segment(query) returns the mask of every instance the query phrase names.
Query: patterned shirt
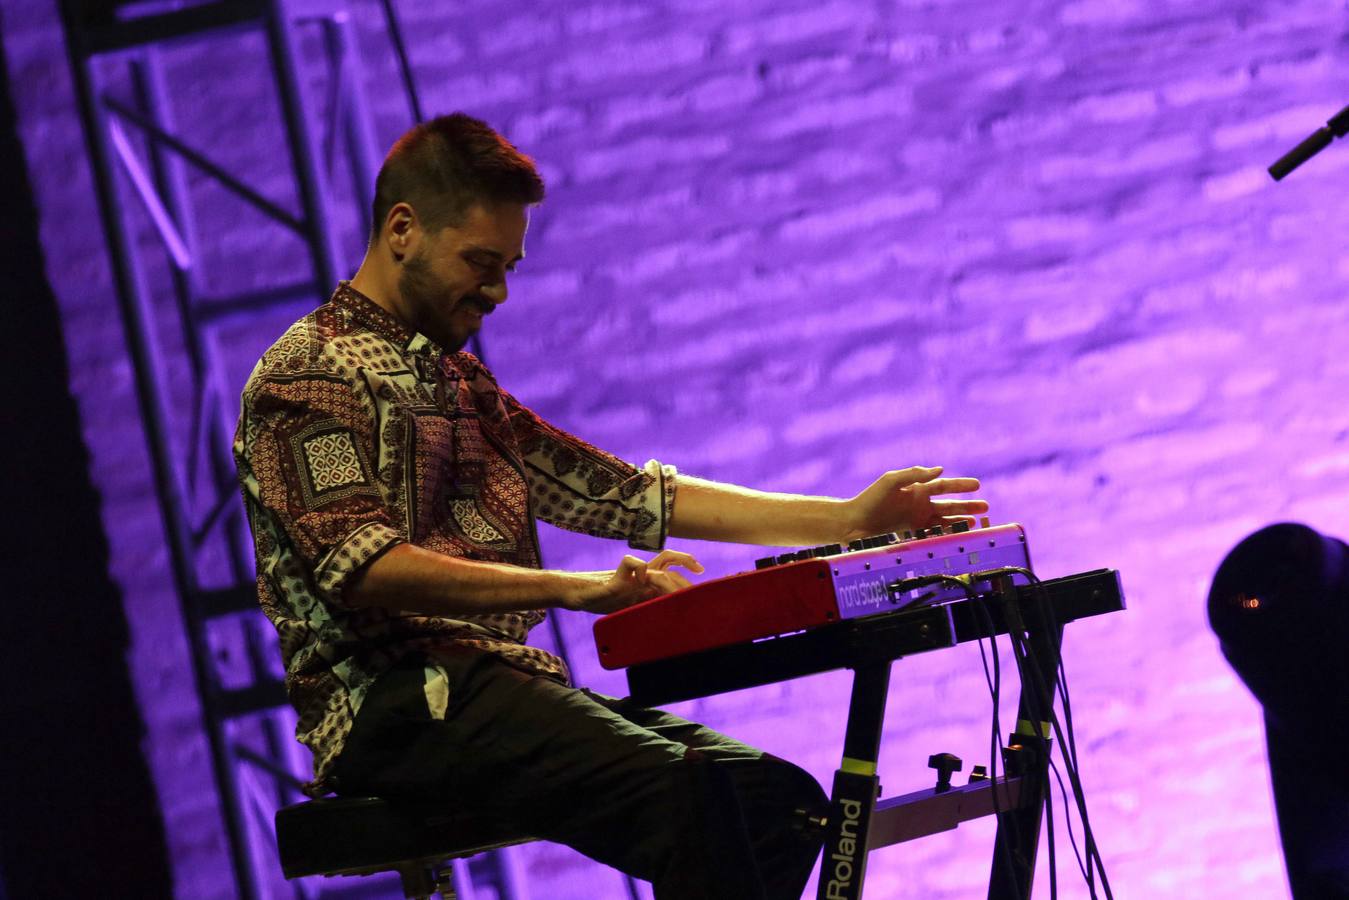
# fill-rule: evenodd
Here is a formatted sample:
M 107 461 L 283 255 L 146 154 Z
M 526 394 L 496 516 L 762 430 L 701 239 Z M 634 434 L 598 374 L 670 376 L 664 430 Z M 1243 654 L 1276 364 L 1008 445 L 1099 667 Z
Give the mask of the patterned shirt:
M 664 542 L 674 496 L 675 471 L 652 460 L 640 470 L 546 423 L 500 388 L 485 367 L 469 353 L 445 353 L 343 281 L 329 302 L 297 322 L 263 355 L 245 386 L 234 451 L 255 546 L 259 602 L 279 634 L 289 696 L 298 714 L 297 737 L 314 752 L 315 779 L 307 790 L 320 795 L 373 678 L 408 652 L 421 652 L 434 664 L 437 652 L 463 643 L 492 651 L 522 669 L 568 681 L 564 664 L 556 656 L 524 644 L 530 629 L 545 619 L 543 610 L 449 618 L 350 606 L 342 591 L 352 574 L 401 541 L 454 557 L 539 568 L 535 517 L 564 528 L 627 542 L 636 549 L 658 550 Z

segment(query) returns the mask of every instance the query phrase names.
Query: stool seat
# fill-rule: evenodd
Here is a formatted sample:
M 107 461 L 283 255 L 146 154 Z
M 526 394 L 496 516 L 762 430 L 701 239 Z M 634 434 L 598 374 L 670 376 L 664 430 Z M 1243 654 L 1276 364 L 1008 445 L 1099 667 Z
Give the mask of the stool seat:
M 372 797 L 328 797 L 287 806 L 276 812 L 277 843 L 282 872 L 287 879 L 316 875 L 359 875 L 390 871 L 404 872 L 438 865 L 447 859 L 470 856 L 497 848 L 528 842 L 535 838 L 514 833 L 483 818 L 443 809 L 432 810 Z

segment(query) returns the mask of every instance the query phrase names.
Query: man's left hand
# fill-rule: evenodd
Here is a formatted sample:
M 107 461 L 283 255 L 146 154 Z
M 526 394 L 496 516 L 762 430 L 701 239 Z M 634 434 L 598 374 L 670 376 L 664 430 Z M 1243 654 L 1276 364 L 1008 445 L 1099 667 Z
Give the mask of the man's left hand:
M 943 495 L 972 493 L 980 488 L 979 480 L 967 477 L 940 477 L 943 468 L 915 466 L 886 473 L 848 502 L 849 539 L 894 531 L 911 530 L 960 521 L 972 521 L 973 517 L 987 512 L 989 507 L 986 501 L 979 499 L 945 499 Z

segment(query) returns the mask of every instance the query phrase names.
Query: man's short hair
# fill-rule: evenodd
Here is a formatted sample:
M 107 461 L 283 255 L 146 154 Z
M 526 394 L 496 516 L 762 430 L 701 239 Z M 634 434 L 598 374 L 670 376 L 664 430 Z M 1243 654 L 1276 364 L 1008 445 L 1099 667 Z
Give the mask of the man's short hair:
M 376 179 L 371 238 L 377 237 L 391 208 L 400 201 L 411 205 L 426 229 L 433 231 L 459 223 L 474 205 L 508 202 L 529 205 L 542 201 L 546 188 L 532 161 L 483 121 L 460 112 L 421 122 L 402 135 L 390 150 Z

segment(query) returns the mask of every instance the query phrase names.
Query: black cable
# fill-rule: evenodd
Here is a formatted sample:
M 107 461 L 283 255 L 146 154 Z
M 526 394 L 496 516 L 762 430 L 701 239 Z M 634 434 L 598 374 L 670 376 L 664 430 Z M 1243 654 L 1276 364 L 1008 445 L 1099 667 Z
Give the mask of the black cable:
M 1067 689 L 1067 677 L 1060 650 L 1054 672 L 1054 685 L 1063 704 L 1064 714 L 1061 722 L 1054 708 L 1054 695 L 1029 646 L 1030 637 L 1021 624 L 1020 611 L 1008 603 L 1007 632 L 1024 687 L 1029 684 L 1031 690 L 1026 694 L 1033 723 L 1047 720 L 1062 749 L 1064 764 L 1082 825 L 1086 859 L 1079 853 L 1067 806 L 1068 791 L 1064 788 L 1061 776 L 1051 757 L 1048 761 L 1059 781 L 1072 848 L 1092 898 L 1096 898 L 1095 874 L 1099 872 L 1106 900 L 1114 900 L 1103 862 L 1091 828 L 1079 772 L 1075 734 L 1072 729 L 1071 705 Z M 960 586 L 986 621 L 995 655 L 995 676 L 1000 684 L 992 620 L 983 604 L 976 601 L 972 583 L 1018 573 L 1032 583 L 1031 598 L 1035 601 L 1042 628 L 1062 634 L 1042 580 L 1027 568 L 1010 566 L 971 574 L 959 578 L 944 575 L 924 576 L 920 583 L 946 583 Z M 1052 793 L 1046 785 L 1046 810 L 1050 819 L 1049 828 L 1052 835 Z M 994 785 L 993 802 L 997 813 L 996 768 L 993 764 Z M 1056 875 L 1051 871 L 1051 891 L 1056 891 Z M 988 681 L 988 667 L 985 659 L 985 674 Z M 1048 710 L 1041 705 L 1047 697 Z M 984 650 L 980 639 L 981 659 Z M 1004 844 L 1004 858 L 1010 859 L 1006 852 Z
M 1051 702 L 1049 721 L 1063 750 L 1064 763 L 1082 824 L 1087 864 L 1087 881 L 1090 894 L 1095 898 L 1094 872 L 1099 872 L 1107 900 L 1114 900 L 1103 862 L 1091 828 L 1087 811 L 1085 795 L 1077 765 L 1075 736 L 1070 730 L 1065 738 L 1065 728 L 1053 711 Z M 1044 624 L 1054 623 L 1054 627 L 1058 627 L 1042 581 L 1029 570 L 1021 567 L 1006 567 L 1003 571 L 1021 574 L 1032 582 L 1035 589 L 1032 595 L 1036 600 Z M 1031 657 L 1028 671 L 1040 690 L 1044 691 L 1045 681 L 1037 663 Z M 1066 687 L 1066 674 L 1060 651 L 1055 681 Z M 1066 706 L 1064 720 L 1070 724 L 1070 709 Z M 1014 652 L 1018 646 L 1014 637 Z
M 392 0 L 382 0 L 386 23 L 399 65 L 400 73 L 409 102 L 414 124 L 424 121 L 424 114 L 396 10 Z
M 1068 752 L 1071 757 L 1071 764 L 1076 772 L 1079 772 L 1074 728 L 1072 719 L 1071 702 L 1066 673 L 1061 664 L 1059 673 L 1060 685 L 1060 695 L 1062 699 L 1063 713 L 1063 719 L 1068 741 Z M 1094 835 L 1088 824 L 1084 826 L 1084 840 L 1086 844 L 1089 858 L 1095 858 L 1097 867 L 1101 868 L 1103 882 L 1107 881 L 1104 871 L 1103 864 Z M 1080 773 L 1078 777 L 1080 787 Z M 1106 889 L 1109 894 L 1108 883 Z
M 1043 720 L 1049 722 L 1063 750 L 1064 758 L 1064 767 L 1068 770 L 1070 783 L 1074 786 L 1073 794 L 1079 808 L 1079 817 L 1084 813 L 1085 802 L 1076 768 L 1075 751 L 1074 737 L 1065 738 L 1063 728 L 1053 709 L 1053 697 L 1051 693 L 1049 711 Z M 1022 674 L 1024 679 L 1032 684 L 1032 697 L 1038 692 L 1037 702 L 1048 690 L 1044 677 L 1034 656 L 1028 652 L 1026 644 L 1028 637 L 1009 629 L 1009 635 L 1013 636 L 1014 651 L 1018 653 L 1018 664 L 1024 667 Z M 1030 571 L 1009 566 L 1032 581 L 1037 586 L 1032 596 L 1044 606 L 1043 588 L 1039 586 L 1039 579 Z M 1056 628 L 1051 610 L 1043 608 L 1041 612 L 1042 626 Z M 1089 865 L 1085 873 L 1090 896 L 1096 897 L 1093 873 L 1093 868 Z M 1088 862 L 1092 861 L 1092 843 L 1087 841 L 1086 852 Z M 1056 677 L 1061 666 L 1061 655 L 1056 669 Z M 1088 826 L 1084 824 L 1084 833 Z
M 1075 772 L 1079 771 L 1076 744 L 1066 672 L 1060 659 L 1057 675 L 1059 694 L 1063 711 L 1063 724 L 1067 739 L 1064 749 L 1065 765 L 1070 765 Z M 1094 891 L 1095 883 L 1094 873 L 1096 866 L 1103 866 L 1094 837 L 1088 826 L 1084 826 L 1084 845 L 1088 860 L 1095 860 L 1097 865 L 1087 869 L 1085 876 L 1089 891 Z M 1064 802 L 1066 806 L 1067 796 L 1065 792 Z M 1080 787 L 1080 773 L 1077 779 Z
M 1051 718 L 1061 745 L 1065 768 L 1069 770 L 1070 783 L 1074 785 L 1073 797 L 1079 808 L 1079 815 L 1085 817 L 1085 792 L 1081 785 L 1080 773 L 1066 672 L 1061 651 L 1057 655 L 1054 677 L 1063 710 L 1060 730 L 1058 720 Z M 1014 567 L 1033 583 L 1032 594 L 1042 625 L 1051 632 L 1061 634 L 1062 630 L 1042 580 L 1029 570 L 1019 567 Z M 1089 863 L 1083 874 L 1091 896 L 1095 897 L 1095 871 L 1100 868 L 1103 885 L 1110 896 L 1104 865 L 1088 822 L 1084 822 L 1084 849 Z M 1042 681 L 1043 675 L 1035 662 L 1036 678 Z M 1069 830 L 1075 855 L 1077 851 L 1076 840 Z M 1056 777 L 1060 777 L 1060 787 L 1062 791 L 1061 777 L 1056 769 Z
M 1024 627 L 1019 609 L 1009 603 L 1006 608 L 1007 632 L 1023 684 L 1023 693 L 1033 729 L 1038 722 L 1049 722 L 1064 749 L 1065 765 L 1076 788 L 1074 795 L 1081 809 L 1085 804 L 1076 775 L 1075 743 L 1071 732 L 1065 741 L 1062 727 L 1054 711 L 1054 698 L 1030 646 L 1031 637 Z M 1011 566 L 972 574 L 970 580 L 988 580 L 1001 576 L 1021 575 L 1033 584 L 1032 597 L 1037 603 L 1041 627 L 1057 634 L 1061 633 L 1041 581 L 1034 573 L 1023 567 Z M 1044 798 L 1049 838 L 1052 842 L 1053 820 L 1052 791 L 1045 785 L 1046 793 Z M 1051 847 L 1051 895 L 1057 895 L 1056 861 Z M 1079 870 L 1083 871 L 1091 896 L 1095 897 L 1093 873 L 1079 864 Z M 1068 827 L 1075 857 L 1081 859 L 1069 820 Z M 1060 653 L 1055 675 L 1055 688 L 1059 683 L 1058 675 L 1063 671 Z M 1046 759 L 1052 766 L 1052 757 Z M 1070 752 L 1074 759 L 1067 759 Z M 1042 739 L 1049 735 L 1039 734 Z
M 1047 837 L 1047 850 L 1050 880 L 1050 892 L 1051 900 L 1057 900 L 1057 878 L 1052 797 L 1050 786 L 1046 783 L 1044 800 L 1047 825 L 1046 833 Z
M 997 768 L 1005 753 L 1005 746 L 1001 737 L 1002 731 L 1000 716 L 1001 690 L 1000 659 L 997 647 L 996 629 L 991 616 L 982 602 L 982 597 L 975 601 L 975 606 L 986 626 L 993 658 L 996 690 L 992 692 L 993 710 L 990 755 L 991 795 L 995 816 L 1001 816 L 1002 805 L 998 796 L 998 786 L 996 778 Z M 1013 820 L 1008 820 L 1015 840 L 1019 838 L 1019 825 Z M 1010 856 L 1004 847 L 1005 857 L 1010 861 Z M 1007 774 L 1004 765 L 1004 777 Z M 980 645 L 982 655 L 982 641 Z
M 1003 748 L 1001 737 L 1000 711 L 1001 689 L 1001 675 L 1000 660 L 997 649 L 995 632 L 990 618 L 988 618 L 990 651 L 993 658 L 992 678 L 990 680 L 988 660 L 985 654 L 982 637 L 977 641 L 992 702 L 992 713 L 989 766 L 990 788 L 994 817 L 1001 816 L 1001 806 L 998 796 L 997 771 Z
M 993 707 L 989 766 L 990 794 L 995 820 L 1002 825 L 1003 807 L 999 800 L 998 763 L 1004 750 L 1001 735 L 1000 713 L 1001 691 L 1001 669 L 996 638 L 996 627 L 981 597 L 969 582 L 957 577 L 941 574 L 921 577 L 924 583 L 943 583 L 959 587 L 965 594 L 971 605 L 981 617 L 986 628 L 993 662 L 991 679 L 987 658 L 984 653 L 982 636 L 977 640 Z M 1007 869 L 1008 883 L 1016 884 L 1007 835 L 1000 826 L 997 830 L 997 839 L 1002 847 L 1000 855 Z M 1019 825 L 1012 817 L 1006 820 L 1015 843 L 1020 844 Z
M 1071 709 L 1071 702 L 1065 667 L 1060 653 L 1056 674 L 1063 711 L 1063 728 L 1067 738 L 1060 737 L 1064 747 L 1065 767 L 1070 767 L 1070 781 L 1075 787 L 1074 798 L 1079 806 L 1079 814 L 1083 823 L 1083 838 L 1088 865 L 1087 874 L 1087 884 L 1094 897 L 1094 873 L 1100 871 L 1101 885 L 1108 899 L 1113 897 L 1102 857 L 1087 815 L 1085 792 L 1082 786 Z M 1037 579 L 1037 596 L 1044 615 L 1052 618 L 1053 614 L 1046 589 Z
M 1051 719 L 1053 714 L 1053 695 L 1046 692 L 1043 680 L 1034 678 L 1032 666 L 1034 662 L 1027 645 L 1029 638 L 1018 610 L 1014 604 L 1014 593 L 1005 596 L 1004 613 L 1007 623 L 1007 632 L 1022 683 L 1022 697 L 1026 704 L 1029 724 L 1041 745 L 1047 764 L 1050 759 L 1051 748 L 1038 723 Z M 1048 814 L 1048 838 L 1052 843 L 1053 821 L 1052 805 L 1046 802 L 1049 798 L 1049 784 L 1043 784 L 1045 795 L 1039 802 L 1044 803 Z M 1051 875 L 1051 895 L 1056 898 L 1057 894 L 1056 860 L 1051 849 L 1050 857 Z M 1047 713 L 1043 706 L 1047 701 L 1049 708 Z
M 1064 786 L 1062 776 L 1051 758 L 1050 766 L 1058 784 L 1064 810 L 1065 820 L 1070 840 L 1070 845 L 1074 852 L 1079 870 L 1087 883 L 1091 884 L 1091 878 L 1081 855 L 1078 851 L 1076 840 L 1072 827 L 1070 808 L 1068 804 L 1069 791 Z

